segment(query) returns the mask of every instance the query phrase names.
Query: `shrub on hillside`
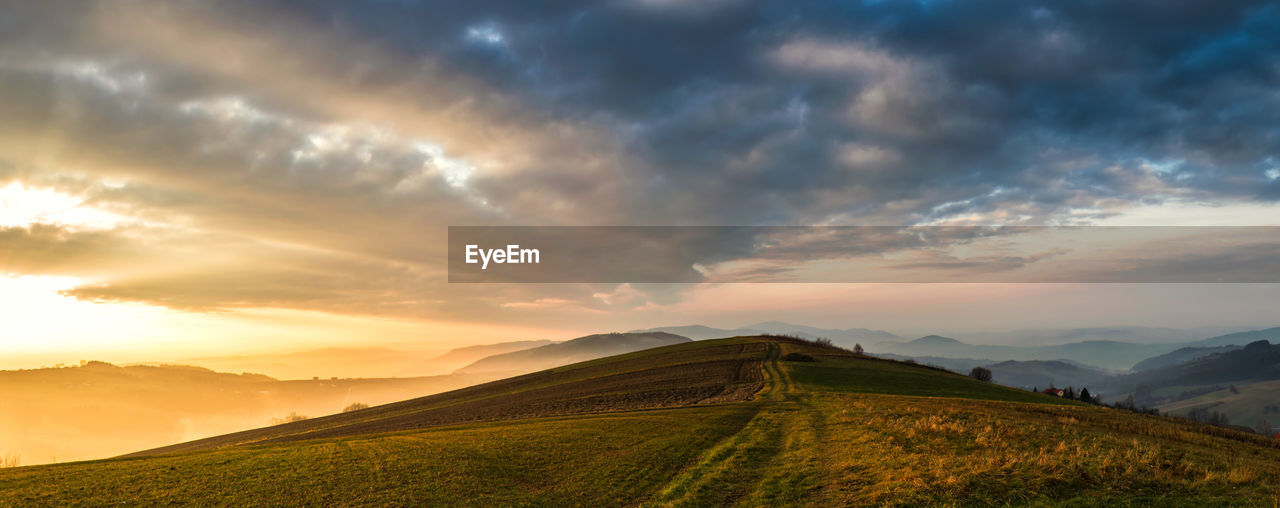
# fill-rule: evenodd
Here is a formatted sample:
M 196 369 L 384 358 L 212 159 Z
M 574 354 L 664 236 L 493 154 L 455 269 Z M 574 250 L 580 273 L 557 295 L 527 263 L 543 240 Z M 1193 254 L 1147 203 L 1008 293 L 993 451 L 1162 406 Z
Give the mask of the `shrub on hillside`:
M 782 361 L 797 362 L 816 362 L 817 360 L 813 357 L 809 355 L 798 353 L 793 352 L 786 355 L 782 357 Z
M 370 405 L 363 403 L 359 402 L 355 402 L 347 406 L 342 410 L 344 413 L 347 412 L 357 411 L 363 409 L 367 409 Z
M 977 366 L 972 369 L 969 376 L 973 378 L 981 381 L 988 382 L 992 380 L 992 372 L 988 369 L 983 367 Z
M 271 425 L 276 425 L 300 421 L 308 419 L 308 416 L 298 414 L 297 412 L 292 412 L 283 418 L 276 418 L 271 420 Z

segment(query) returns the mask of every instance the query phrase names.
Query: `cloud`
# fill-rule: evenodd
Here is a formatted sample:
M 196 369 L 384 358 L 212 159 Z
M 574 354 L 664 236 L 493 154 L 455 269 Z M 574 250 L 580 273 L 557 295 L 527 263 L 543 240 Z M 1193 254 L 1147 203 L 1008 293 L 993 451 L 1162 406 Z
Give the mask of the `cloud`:
M 55 223 L 3 231 L 11 270 L 88 275 L 97 282 L 70 294 L 205 309 L 259 305 L 430 315 L 529 317 L 520 302 L 572 301 L 599 310 L 618 302 L 675 301 L 682 286 L 618 288 L 525 286 L 488 293 L 444 284 L 444 229 L 450 225 L 1075 224 L 1186 199 L 1226 205 L 1280 200 L 1277 84 L 1280 8 L 1265 2 L 1045 4 L 990 0 L 974 2 L 790 2 L 774 5 L 726 1 L 694 6 L 670 2 L 454 3 L 171 3 L 138 0 L 75 6 L 44 2 L 7 2 L 0 43 L 0 178 L 77 197 L 81 206 L 119 218 L 94 231 L 72 231 Z M 766 278 L 785 273 L 790 262 L 848 256 L 848 239 L 788 238 L 754 254 L 768 263 L 743 272 Z M 867 249 L 928 248 L 932 243 L 880 237 Z

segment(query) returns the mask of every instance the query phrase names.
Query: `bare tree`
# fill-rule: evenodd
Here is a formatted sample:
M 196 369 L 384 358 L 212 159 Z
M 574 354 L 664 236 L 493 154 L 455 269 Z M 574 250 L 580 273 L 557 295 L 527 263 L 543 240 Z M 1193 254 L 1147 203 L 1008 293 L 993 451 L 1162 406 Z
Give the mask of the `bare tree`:
M 973 378 L 981 381 L 988 382 L 992 380 L 992 373 L 989 369 L 979 366 L 972 368 L 969 376 Z
M 0 457 L 0 468 L 7 468 L 16 467 L 20 465 L 20 455 L 17 453 L 7 453 Z

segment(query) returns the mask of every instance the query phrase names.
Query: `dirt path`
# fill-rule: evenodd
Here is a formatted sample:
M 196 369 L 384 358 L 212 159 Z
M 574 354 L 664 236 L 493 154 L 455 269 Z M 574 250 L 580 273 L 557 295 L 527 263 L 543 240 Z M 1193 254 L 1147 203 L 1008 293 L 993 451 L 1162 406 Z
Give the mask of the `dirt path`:
M 740 432 L 726 438 L 700 456 L 698 460 L 661 489 L 645 504 L 655 506 L 725 504 L 769 505 L 800 501 L 815 485 L 820 459 L 812 454 L 820 448 L 817 441 L 821 430 L 822 415 L 808 403 L 808 395 L 799 390 L 779 362 L 783 346 L 769 342 L 766 361 L 761 363 L 766 385 L 753 403 L 759 405 L 759 412 Z

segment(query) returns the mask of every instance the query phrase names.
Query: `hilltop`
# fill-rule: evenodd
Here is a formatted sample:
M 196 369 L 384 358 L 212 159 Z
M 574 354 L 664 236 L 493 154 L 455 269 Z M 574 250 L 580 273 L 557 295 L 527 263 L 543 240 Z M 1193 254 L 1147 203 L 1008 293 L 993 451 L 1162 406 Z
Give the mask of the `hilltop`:
M 117 503 L 268 504 L 689 505 L 1006 504 L 1201 505 L 1273 503 L 1280 474 L 1280 444 L 1255 435 L 1188 422 L 1093 406 L 979 381 L 939 369 L 864 356 L 795 339 L 775 337 L 740 337 L 678 344 L 579 363 L 445 393 L 337 415 L 155 449 L 118 459 L 0 470 L 0 501 L 18 504 Z
M 664 332 L 627 333 L 611 333 L 590 335 L 552 344 L 499 354 L 484 357 L 456 370 L 460 374 L 497 373 L 519 373 L 530 372 L 598 358 L 691 341 L 688 337 Z
M 732 329 L 715 328 L 702 325 L 671 326 L 637 330 L 632 333 L 658 332 L 668 332 L 699 340 L 739 336 L 747 336 L 767 334 L 787 335 L 809 339 L 825 338 L 840 346 L 851 348 L 858 343 L 868 344 L 883 341 L 896 341 L 902 337 L 887 331 L 862 328 L 837 329 L 823 328 L 777 321 L 767 321 L 743 327 Z

